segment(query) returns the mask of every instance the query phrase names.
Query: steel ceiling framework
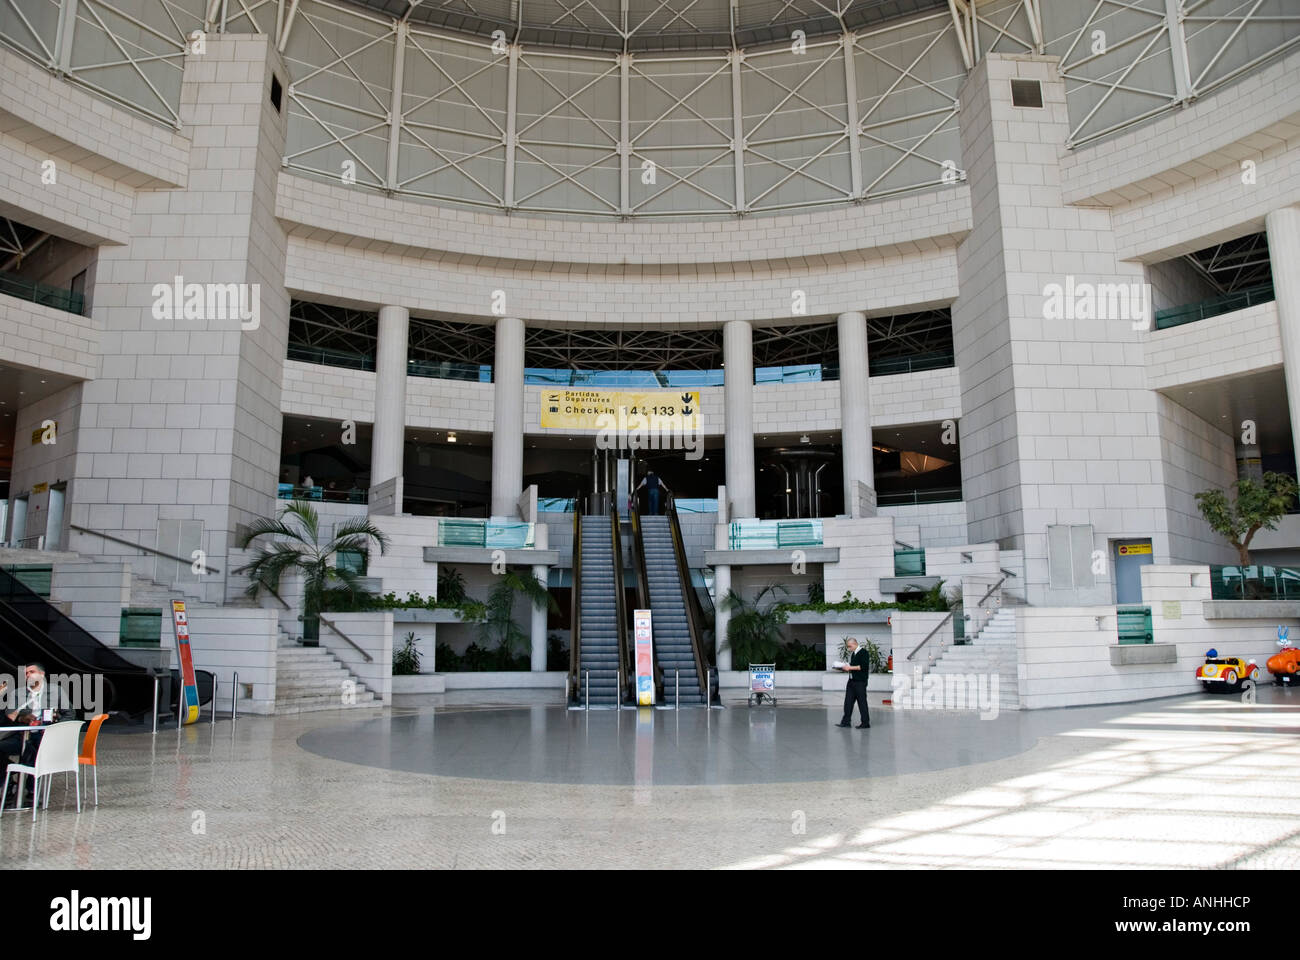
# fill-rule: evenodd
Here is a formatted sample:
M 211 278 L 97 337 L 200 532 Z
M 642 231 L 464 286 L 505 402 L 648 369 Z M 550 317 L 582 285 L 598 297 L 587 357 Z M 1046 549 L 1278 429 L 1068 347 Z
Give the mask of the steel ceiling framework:
M 1066 83 L 1071 129 L 1067 146 L 1075 146 L 1116 132 L 1144 120 L 1189 103 L 1300 43 L 1300 13 L 1293 0 L 1091 0 L 1075 3 L 1049 3 L 1042 6 L 1048 36 L 1043 45 L 1044 52 L 1061 57 L 1060 71 Z
M 644 330 L 528 327 L 525 336 L 525 366 L 532 368 L 580 370 L 721 370 L 724 348 L 720 329 Z M 290 343 L 374 356 L 378 314 L 294 299 L 291 305 Z M 407 353 L 412 361 L 428 363 L 449 362 L 491 366 L 495 357 L 495 334 L 492 325 L 462 320 L 411 318 Z M 873 318 L 867 320 L 869 354 L 880 359 L 952 351 L 951 310 L 943 309 Z M 838 363 L 838 337 L 836 321 L 829 319 L 805 324 L 754 328 L 753 355 L 755 367 L 771 367 Z
M 1273 278 L 1266 233 L 1261 232 L 1218 244 L 1195 252 L 1184 257 L 1199 273 L 1211 282 L 1221 293 L 1228 294 L 1270 283 Z
M 122 105 L 179 128 L 180 89 L 187 38 L 196 30 L 272 35 L 289 65 L 290 140 L 284 166 L 382 191 L 507 211 L 621 217 L 733 215 L 865 200 L 961 180 L 956 92 L 967 70 L 989 51 L 1044 53 L 1060 56 L 1071 118 L 1070 146 L 1101 137 L 1191 101 L 1300 43 L 1300 14 L 1292 0 L 946 0 L 946 10 L 931 0 L 404 0 L 366 0 L 368 8 L 315 0 L 0 0 L 0 39 L 46 67 Z M 806 49 L 792 52 L 794 30 L 806 33 Z

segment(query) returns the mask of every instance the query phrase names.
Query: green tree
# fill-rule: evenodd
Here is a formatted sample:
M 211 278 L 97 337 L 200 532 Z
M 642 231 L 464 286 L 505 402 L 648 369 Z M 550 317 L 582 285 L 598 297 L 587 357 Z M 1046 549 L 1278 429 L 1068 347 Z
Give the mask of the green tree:
M 782 640 L 782 628 L 789 615 L 776 598 L 778 593 L 785 594 L 789 591 L 781 585 L 772 584 L 760 591 L 751 604 L 733 590 L 729 590 L 722 601 L 723 608 L 731 612 L 724 648 L 732 651 L 734 669 L 747 669 L 750 663 L 773 663 Z
M 1241 566 L 1251 566 L 1249 547 L 1255 534 L 1262 529 L 1275 530 L 1279 519 L 1284 516 L 1297 495 L 1297 481 L 1288 475 L 1275 472 L 1266 472 L 1258 482 L 1250 477 L 1240 478 L 1235 484 L 1235 500 L 1229 500 L 1226 490 L 1214 489 L 1195 494 L 1199 510 L 1212 529 L 1230 543 L 1237 550 Z
M 338 567 L 336 558 L 338 553 L 368 551 L 373 541 L 382 554 L 388 544 L 388 538 L 365 518 L 350 519 L 335 525 L 332 537 L 322 543 L 319 516 L 311 503 L 295 501 L 287 505 L 276 519 L 261 518 L 254 522 L 239 541 L 239 547 L 246 549 L 257 538 L 269 538 L 271 542 L 262 544 L 260 553 L 249 563 L 234 572 L 249 576 L 248 596 L 255 597 L 264 589 L 277 596 L 282 576 L 289 571 L 301 572 L 303 579 L 303 640 L 312 645 L 319 639 L 319 615 L 324 608 L 324 596 L 331 583 L 337 583 L 348 589 L 354 597 L 361 592 L 361 578 L 349 566 Z
M 530 574 L 522 574 L 509 569 L 497 582 L 489 593 L 486 605 L 486 614 L 479 627 L 479 638 L 486 644 L 494 646 L 501 669 L 508 668 L 516 655 L 526 649 L 530 637 L 513 619 L 513 610 L 516 596 L 521 594 L 529 599 L 531 607 L 545 607 L 552 613 L 559 609 L 545 584 Z

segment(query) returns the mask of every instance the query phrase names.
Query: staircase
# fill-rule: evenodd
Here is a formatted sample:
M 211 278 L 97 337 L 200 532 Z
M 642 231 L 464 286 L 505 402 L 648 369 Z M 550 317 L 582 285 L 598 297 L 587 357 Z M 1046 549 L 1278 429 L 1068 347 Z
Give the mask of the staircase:
M 996 674 L 998 678 L 998 705 L 1000 710 L 1020 710 L 1018 687 L 1018 659 L 1016 641 L 1016 616 L 1014 608 L 1002 607 L 997 611 L 980 632 L 966 644 L 948 646 L 926 673 L 941 674 Z
M 277 663 L 275 713 L 281 715 L 327 710 L 382 706 L 381 701 L 348 671 L 345 666 L 323 647 L 279 647 L 277 651 Z M 354 693 L 354 703 L 344 703 L 344 694 L 348 689 Z M 344 688 L 347 680 L 356 686 Z
M 645 564 L 650 596 L 655 654 L 663 675 L 665 703 L 675 704 L 680 682 L 680 704 L 703 706 L 704 702 L 692 647 L 685 604 L 668 516 L 641 516 L 640 520 Z
M 159 608 L 163 610 L 165 618 L 170 618 L 171 603 L 173 599 L 185 599 L 187 609 L 216 608 L 219 604 L 199 599 L 183 587 L 166 585 L 132 572 L 130 591 L 130 606 L 136 608 Z
M 581 606 L 579 684 L 579 705 L 616 707 L 619 701 L 618 684 L 618 644 L 623 633 L 617 621 L 611 520 L 605 514 L 581 517 Z M 589 676 L 591 689 L 589 701 L 587 686 Z

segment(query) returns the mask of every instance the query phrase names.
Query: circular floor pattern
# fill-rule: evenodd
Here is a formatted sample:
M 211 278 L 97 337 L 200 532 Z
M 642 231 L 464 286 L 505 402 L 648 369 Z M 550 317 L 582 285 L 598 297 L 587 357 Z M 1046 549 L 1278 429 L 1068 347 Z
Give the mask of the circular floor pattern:
M 299 746 L 321 756 L 372 767 L 461 778 L 567 784 L 638 785 L 710 785 L 824 781 L 928 772 L 1004 758 L 1028 750 L 1042 736 L 1107 722 L 1138 710 L 1160 709 L 1154 703 L 1026 712 L 1008 711 L 983 721 L 976 713 L 873 708 L 870 730 L 835 728 L 840 710 L 831 706 L 785 706 L 748 709 L 742 704 L 725 709 L 571 711 L 554 704 L 389 716 L 311 731 L 298 738 Z

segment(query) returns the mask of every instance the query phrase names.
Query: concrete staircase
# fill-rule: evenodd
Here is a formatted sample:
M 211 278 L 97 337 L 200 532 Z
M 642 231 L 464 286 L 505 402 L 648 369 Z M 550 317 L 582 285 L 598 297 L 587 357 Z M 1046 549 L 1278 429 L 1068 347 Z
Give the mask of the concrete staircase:
M 165 617 L 170 617 L 170 604 L 173 599 L 184 599 L 188 609 L 217 608 L 220 604 L 202 600 L 182 587 L 170 586 L 133 573 L 131 578 L 130 606 L 140 608 L 161 608 L 164 612 Z
M 276 691 L 275 714 L 280 715 L 339 709 L 382 706 L 382 702 L 347 670 L 345 666 L 324 647 L 299 647 L 281 646 L 277 651 Z M 344 703 L 345 684 L 349 680 L 354 686 L 354 703 Z
M 947 646 L 926 674 L 996 674 L 998 678 L 999 710 L 1020 710 L 1018 687 L 1018 660 L 1016 642 L 1016 615 L 1014 607 L 1001 607 L 968 644 Z

